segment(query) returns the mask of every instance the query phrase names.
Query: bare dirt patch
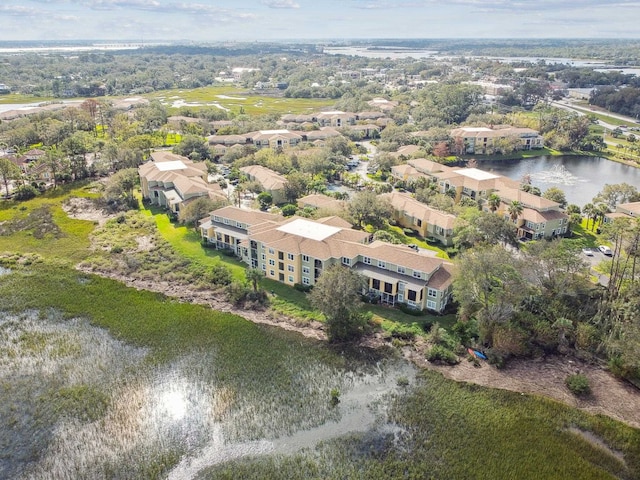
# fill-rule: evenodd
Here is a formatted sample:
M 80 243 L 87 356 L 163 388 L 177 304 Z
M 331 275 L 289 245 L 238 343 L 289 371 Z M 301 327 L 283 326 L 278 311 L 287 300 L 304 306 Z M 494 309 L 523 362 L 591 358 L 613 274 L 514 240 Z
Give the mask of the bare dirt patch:
M 566 357 L 552 356 L 538 359 L 510 361 L 505 369 L 498 369 L 482 361 L 478 367 L 464 359 L 456 366 L 439 366 L 427 362 L 422 353 L 424 348 L 405 348 L 405 356 L 420 366 L 441 372 L 446 377 L 453 380 L 471 383 L 523 393 L 543 395 L 592 414 L 602 414 L 623 422 L 640 429 L 640 392 L 632 386 L 614 377 L 602 367 Z M 565 385 L 566 376 L 580 372 L 589 379 L 592 393 L 582 398 L 572 394 Z
M 155 245 L 155 244 L 151 236 L 149 236 L 145 235 L 145 236 L 138 237 L 137 236 L 136 241 L 138 245 L 137 251 L 141 252 L 144 251 L 149 251 L 153 249 Z
M 92 221 L 102 225 L 110 219 L 115 217 L 116 214 L 107 212 L 97 206 L 93 200 L 87 198 L 77 197 L 72 197 L 63 203 L 62 207 L 69 217 L 74 219 Z

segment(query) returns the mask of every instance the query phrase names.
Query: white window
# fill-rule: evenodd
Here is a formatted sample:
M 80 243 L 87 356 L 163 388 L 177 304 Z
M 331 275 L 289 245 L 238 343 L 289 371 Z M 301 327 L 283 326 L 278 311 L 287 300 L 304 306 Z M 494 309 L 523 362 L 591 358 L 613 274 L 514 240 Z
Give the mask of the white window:
M 422 272 L 414 270 L 413 273 L 413 277 L 417 278 L 421 278 L 422 276 Z
M 346 257 L 342 257 L 342 264 L 346 265 L 350 265 L 351 263 L 351 259 Z
M 404 300 L 404 295 L 400 293 L 398 293 L 397 298 L 398 298 L 398 302 L 403 302 Z
M 261 255 L 262 260 L 265 260 L 266 258 L 266 256 L 263 252 Z
M 270 276 L 273 277 L 275 276 L 275 274 L 274 270 L 270 270 L 269 273 Z
M 436 309 L 436 302 L 429 300 L 427 300 L 427 308 L 434 310 Z
M 292 283 L 293 281 L 294 283 L 294 277 L 292 276 L 288 276 L 288 281 Z
M 414 301 L 408 300 L 407 303 L 408 306 L 414 307 L 416 306 L 416 302 Z
M 436 297 L 437 295 L 437 290 L 432 288 L 428 288 L 428 296 L 432 297 Z
M 275 266 L 275 260 L 273 259 L 269 259 L 269 265 L 271 266 Z
M 229 220 L 230 219 L 225 218 L 223 221 L 223 223 L 228 225 L 230 223 Z
M 216 222 L 220 222 L 222 221 L 221 217 L 217 216 L 214 216 L 214 221 Z
M 310 285 L 310 279 L 307 277 L 303 277 L 302 279 L 302 283 L 305 285 Z
M 310 271 L 309 267 L 303 266 L 302 270 L 303 274 L 309 274 L 310 272 Z
M 240 222 L 236 222 L 236 227 L 241 228 L 242 228 L 242 223 Z
M 371 258 L 369 257 L 363 257 L 363 263 L 368 264 L 370 265 L 371 263 Z
M 302 261 L 305 262 L 309 262 L 309 256 L 305 255 L 302 255 Z
M 386 268 L 386 265 L 384 261 L 378 260 L 378 267 L 382 268 Z
M 401 274 L 405 274 L 405 267 L 402 266 L 398 266 L 397 268 L 397 272 Z
M 288 260 L 293 261 L 294 259 L 294 255 L 290 253 L 287 254 Z
M 262 263 L 264 264 L 261 264 L 261 267 L 263 271 L 266 271 L 266 264 Z
M 269 254 L 273 255 L 275 252 L 273 248 L 269 248 L 268 251 Z
M 289 272 L 294 272 L 294 266 L 292 265 L 288 265 L 288 267 L 287 267 Z

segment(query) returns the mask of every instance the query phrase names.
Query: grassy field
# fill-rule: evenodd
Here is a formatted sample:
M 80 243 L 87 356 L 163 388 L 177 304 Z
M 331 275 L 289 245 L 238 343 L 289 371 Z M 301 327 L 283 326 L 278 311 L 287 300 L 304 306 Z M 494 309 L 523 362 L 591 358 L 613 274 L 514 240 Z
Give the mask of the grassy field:
M 242 112 L 249 115 L 272 114 L 280 115 L 289 113 L 298 114 L 315 112 L 325 107 L 332 106 L 336 100 L 328 99 L 301 99 L 267 96 L 263 96 L 253 91 L 234 86 L 211 86 L 187 90 L 178 89 L 174 90 L 160 91 L 145 95 L 146 98 L 158 100 L 172 110 L 183 104 L 190 106 L 214 106 L 238 114 Z
M 6 201 L 0 202 L 0 223 L 5 222 L 0 228 L 5 234 L 0 235 L 0 252 L 5 251 L 27 253 L 35 253 L 67 263 L 75 263 L 85 258 L 89 253 L 89 235 L 95 227 L 94 222 L 70 219 L 62 209 L 62 203 L 69 195 L 88 197 L 96 196 L 87 185 L 76 184 L 48 191 L 43 195 L 27 202 L 20 202 Z

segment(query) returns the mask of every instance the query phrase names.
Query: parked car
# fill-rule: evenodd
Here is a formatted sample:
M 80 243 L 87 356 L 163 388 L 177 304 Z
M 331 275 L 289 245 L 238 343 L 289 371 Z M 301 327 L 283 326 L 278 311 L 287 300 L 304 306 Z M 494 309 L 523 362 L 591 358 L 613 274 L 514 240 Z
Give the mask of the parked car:
M 587 256 L 593 256 L 594 254 L 593 250 L 590 248 L 583 248 L 582 251 L 583 254 Z
M 602 245 L 598 247 L 599 251 L 603 253 L 604 255 L 608 256 L 612 256 L 613 254 L 612 250 L 607 246 Z

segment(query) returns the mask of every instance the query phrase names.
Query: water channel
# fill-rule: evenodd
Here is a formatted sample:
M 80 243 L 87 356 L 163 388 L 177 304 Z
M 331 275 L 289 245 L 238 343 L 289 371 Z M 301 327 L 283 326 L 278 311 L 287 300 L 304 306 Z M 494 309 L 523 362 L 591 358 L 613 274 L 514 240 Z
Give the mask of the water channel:
M 532 185 L 540 188 L 543 192 L 550 187 L 558 187 L 564 191 L 568 202 L 582 206 L 591 202 L 594 196 L 607 184 L 628 183 L 640 189 L 640 168 L 618 163 L 601 157 L 579 156 L 541 156 L 522 160 L 491 162 L 479 162 L 479 168 L 517 180 L 521 180 L 526 176 L 530 177 Z

